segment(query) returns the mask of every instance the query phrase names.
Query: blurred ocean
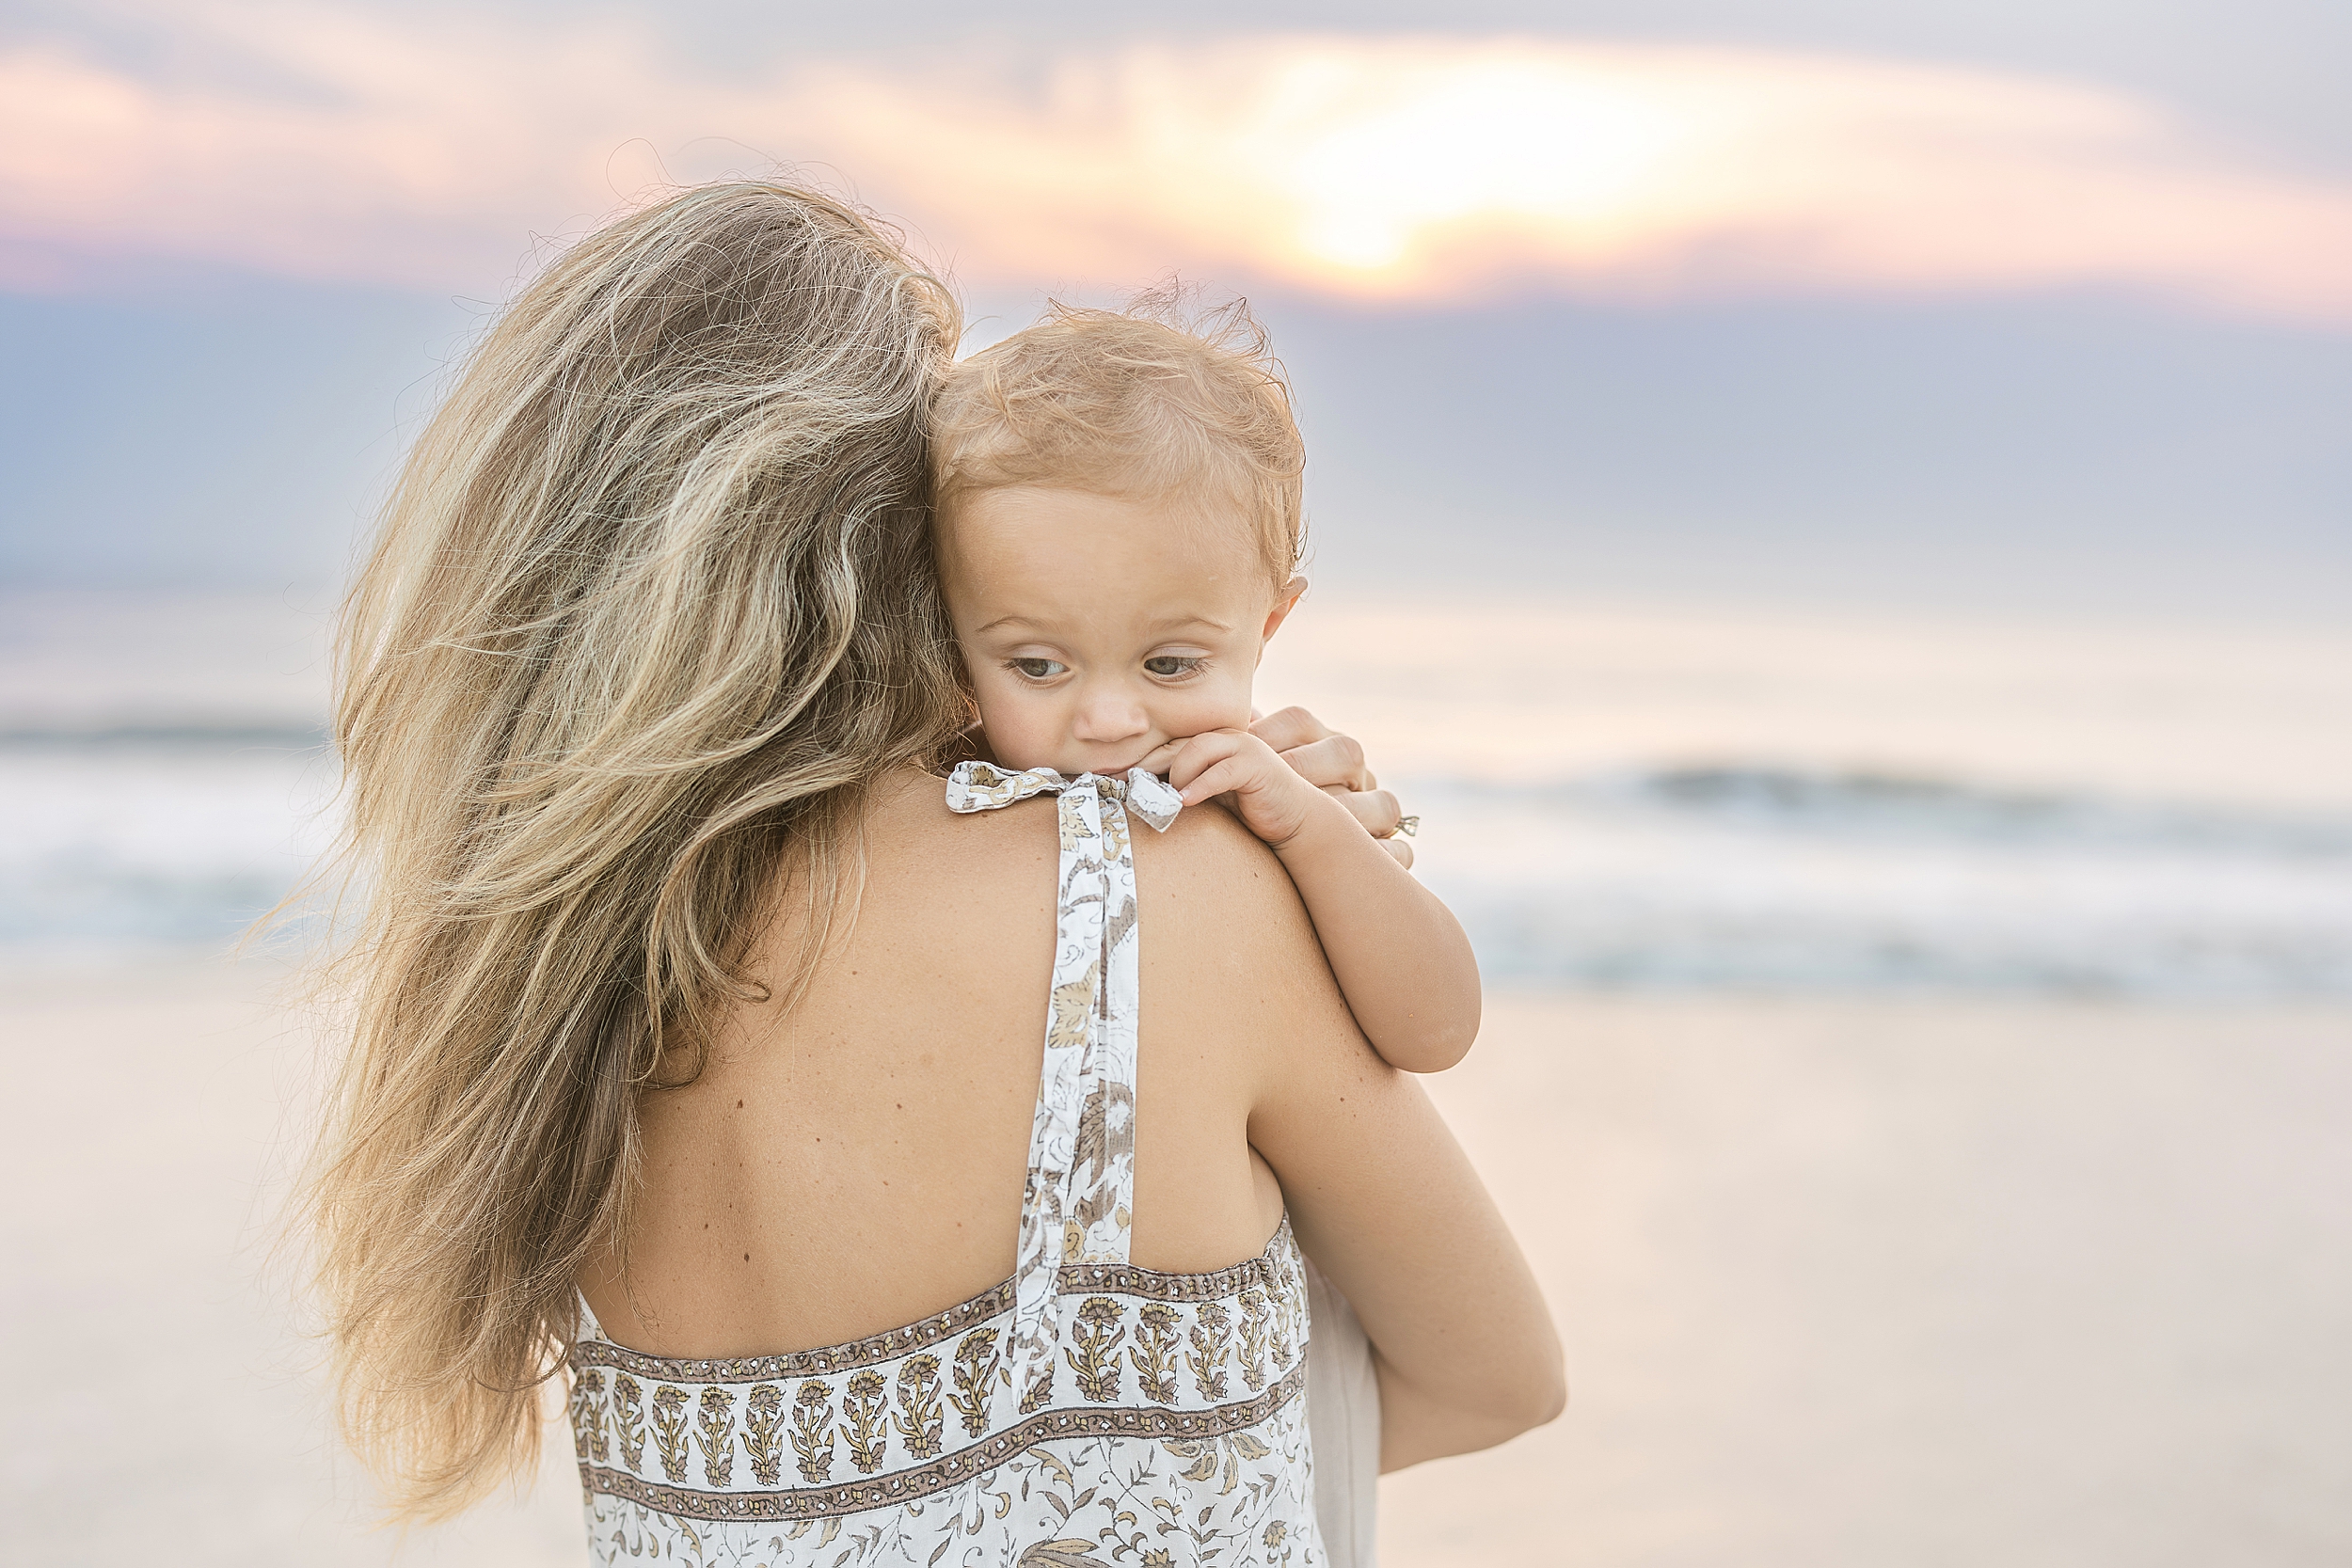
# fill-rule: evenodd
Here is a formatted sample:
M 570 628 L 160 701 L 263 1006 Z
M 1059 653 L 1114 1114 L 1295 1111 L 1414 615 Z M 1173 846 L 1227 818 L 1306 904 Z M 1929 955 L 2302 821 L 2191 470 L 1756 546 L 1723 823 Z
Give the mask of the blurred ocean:
M 1310 604 L 1268 654 L 1263 705 L 1300 701 L 1365 739 L 1384 778 L 1422 818 L 1420 871 L 1464 916 L 1492 980 L 1660 990 L 1935 991 L 2265 1001 L 2352 997 L 2352 636 L 1890 622 L 1515 602 L 1470 608 Z M 286 892 L 333 832 L 334 769 L 322 746 L 327 598 L 58 594 L 10 594 L 0 611 L 0 966 L 223 947 Z
M 326 599 L 192 594 L 14 593 L 0 599 L 0 807 L 9 830 L 0 841 L 0 966 L 24 967 L 60 958 L 106 959 L 135 950 L 222 951 L 291 889 L 333 835 L 334 772 L 324 747 Z

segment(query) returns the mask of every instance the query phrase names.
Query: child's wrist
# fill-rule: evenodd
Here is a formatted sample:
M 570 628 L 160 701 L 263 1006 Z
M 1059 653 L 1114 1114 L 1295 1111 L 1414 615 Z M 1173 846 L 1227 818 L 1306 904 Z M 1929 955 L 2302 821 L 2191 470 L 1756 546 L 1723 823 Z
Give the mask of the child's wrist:
M 1319 856 L 1329 851 L 1343 834 L 1362 834 L 1363 830 L 1347 809 L 1320 789 L 1311 788 L 1312 799 L 1305 802 L 1299 826 L 1290 836 L 1271 846 L 1285 862 Z

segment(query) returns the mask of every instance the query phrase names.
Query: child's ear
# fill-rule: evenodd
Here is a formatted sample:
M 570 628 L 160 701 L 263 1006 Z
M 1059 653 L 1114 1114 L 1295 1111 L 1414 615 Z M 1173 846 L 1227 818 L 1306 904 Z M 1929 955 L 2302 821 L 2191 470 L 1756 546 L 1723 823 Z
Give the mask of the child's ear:
M 1283 587 L 1268 614 L 1262 632 L 1262 642 L 1270 640 L 1295 607 L 1309 587 L 1308 579 L 1301 576 L 1294 576 Z

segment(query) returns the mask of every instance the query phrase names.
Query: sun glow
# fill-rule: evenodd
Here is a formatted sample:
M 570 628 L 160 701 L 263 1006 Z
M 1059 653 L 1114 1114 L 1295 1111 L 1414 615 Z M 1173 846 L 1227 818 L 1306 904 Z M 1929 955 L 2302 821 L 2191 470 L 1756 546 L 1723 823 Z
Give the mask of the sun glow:
M 1424 80 L 1392 82 L 1387 102 L 1362 115 L 1329 114 L 1300 127 L 1286 163 L 1274 170 L 1274 182 L 1298 203 L 1297 237 L 1303 255 L 1373 276 L 1406 263 L 1420 237 L 1467 224 L 1540 212 L 1565 230 L 1603 231 L 1624 219 L 1661 179 L 1669 154 L 1689 138 L 1689 129 L 1666 106 L 1595 71 L 1553 72 L 1527 60 L 1473 60 L 1456 69 L 1427 71 Z
M 454 55 L 381 17 L 319 6 L 249 21 L 208 11 L 217 51 L 241 52 L 306 91 L 271 94 L 206 80 L 153 80 L 44 49 L 0 50 L 0 284 L 65 287 L 126 264 L 218 263 L 294 275 L 474 287 L 513 268 L 527 230 L 572 232 L 660 182 L 785 161 L 837 171 L 977 283 L 1079 287 L 1133 283 L 1172 268 L 1243 288 L 1273 283 L 1373 299 L 1442 303 L 1533 290 L 1608 297 L 2122 287 L 2223 307 L 2352 325 L 2352 186 L 2275 171 L 2206 144 L 2142 101 L 2078 84 L 1840 56 L 1525 39 L 1299 36 L 1069 55 L 1037 84 L 970 62 L 885 73 L 842 62 L 804 61 L 751 85 L 698 77 L 617 22 L 574 28 L 561 44 L 488 24 Z

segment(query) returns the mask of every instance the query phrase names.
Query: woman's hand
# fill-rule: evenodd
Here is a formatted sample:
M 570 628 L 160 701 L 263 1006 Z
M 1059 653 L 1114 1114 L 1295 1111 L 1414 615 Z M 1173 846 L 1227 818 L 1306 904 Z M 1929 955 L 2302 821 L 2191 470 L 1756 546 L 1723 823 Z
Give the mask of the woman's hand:
M 1409 868 L 1414 862 L 1410 842 L 1395 835 L 1402 817 L 1395 796 L 1377 787 L 1377 779 L 1367 766 L 1361 746 L 1354 738 L 1329 729 L 1305 708 L 1293 706 L 1253 721 L 1248 732 L 1268 746 L 1302 778 L 1340 801 L 1401 865 Z

